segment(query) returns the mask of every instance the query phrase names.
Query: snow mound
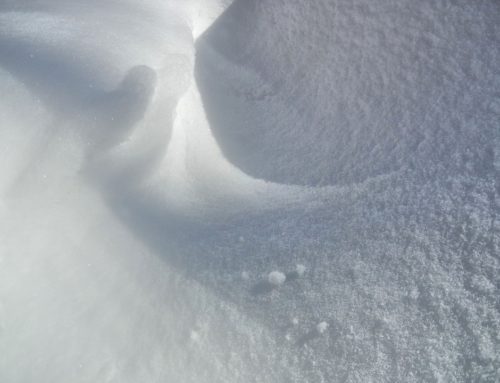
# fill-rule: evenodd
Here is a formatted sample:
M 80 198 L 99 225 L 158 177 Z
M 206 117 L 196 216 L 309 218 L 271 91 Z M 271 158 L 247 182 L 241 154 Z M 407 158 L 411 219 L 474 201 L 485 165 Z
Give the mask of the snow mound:
M 497 113 L 488 105 L 497 98 L 498 82 L 495 76 L 498 57 L 498 24 L 499 4 L 491 0 L 472 5 L 466 0 L 443 4 L 430 0 L 418 1 L 321 1 L 312 6 L 308 1 L 236 0 L 197 42 L 196 75 L 214 134 L 227 158 L 247 173 L 259 178 L 291 184 L 314 185 L 350 184 L 409 168 L 419 167 L 438 162 L 445 166 L 452 164 L 453 158 L 476 146 L 468 143 L 479 142 L 492 148 L 485 138 L 492 135 Z M 470 113 L 483 116 L 471 124 Z
M 498 174 L 500 170 L 500 3 L 495 0 L 375 0 L 85 0 L 4 0 L 0 2 L 0 330 L 0 382 L 177 382 L 181 383 L 312 382 L 499 382 L 500 360 L 500 235 Z

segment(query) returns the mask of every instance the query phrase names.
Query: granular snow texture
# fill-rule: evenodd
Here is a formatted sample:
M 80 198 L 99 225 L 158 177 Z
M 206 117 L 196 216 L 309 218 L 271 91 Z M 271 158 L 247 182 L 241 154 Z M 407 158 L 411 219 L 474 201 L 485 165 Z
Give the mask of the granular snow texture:
M 195 383 L 298 382 L 499 382 L 500 378 L 500 9 L 499 1 L 433 0 L 143 0 L 0 0 L 0 329 L 0 383 L 158 382 Z

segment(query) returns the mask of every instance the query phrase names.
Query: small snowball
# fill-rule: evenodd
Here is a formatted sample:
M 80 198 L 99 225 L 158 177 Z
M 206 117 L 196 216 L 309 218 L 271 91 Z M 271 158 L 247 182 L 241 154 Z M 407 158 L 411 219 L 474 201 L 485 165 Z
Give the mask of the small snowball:
M 409 296 L 410 298 L 414 300 L 417 300 L 419 297 L 419 292 L 417 288 L 414 288 L 410 291 Z
M 292 338 L 290 334 L 288 332 L 285 336 L 285 338 L 287 341 L 291 341 Z
M 304 274 L 306 270 L 306 267 L 304 265 L 300 264 L 299 263 L 296 267 L 296 271 L 298 275 L 299 276 L 305 275 Z
M 316 325 L 316 331 L 320 334 L 322 334 L 328 329 L 329 325 L 328 323 L 323 321 Z
M 278 286 L 284 283 L 286 279 L 286 275 L 279 271 L 274 271 L 268 274 L 268 281 L 271 285 Z
M 292 320 L 292 324 L 295 326 L 297 326 L 299 323 L 298 317 L 297 319 L 295 316 Z
M 247 271 L 243 271 L 241 274 L 241 278 L 246 281 L 249 280 L 250 276 L 248 272 Z
M 190 340 L 193 342 L 198 342 L 200 338 L 200 336 L 198 332 L 194 330 L 193 329 L 190 333 Z

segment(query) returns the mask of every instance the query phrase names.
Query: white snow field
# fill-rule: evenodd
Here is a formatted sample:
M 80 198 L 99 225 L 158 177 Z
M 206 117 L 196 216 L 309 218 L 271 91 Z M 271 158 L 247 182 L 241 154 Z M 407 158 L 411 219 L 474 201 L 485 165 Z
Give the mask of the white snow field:
M 500 382 L 500 1 L 491 0 L 0 0 L 0 383 L 156 382 L 179 383 Z

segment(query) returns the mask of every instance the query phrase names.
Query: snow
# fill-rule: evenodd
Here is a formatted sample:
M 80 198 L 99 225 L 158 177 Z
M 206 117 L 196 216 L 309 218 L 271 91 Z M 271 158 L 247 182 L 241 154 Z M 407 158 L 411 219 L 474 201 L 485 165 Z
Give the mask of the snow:
M 283 284 L 285 282 L 286 278 L 285 274 L 279 271 L 273 271 L 269 273 L 267 279 L 270 284 L 274 286 L 279 286 Z
M 298 275 L 299 276 L 303 276 L 306 270 L 307 270 L 306 266 L 302 265 L 303 264 L 298 264 L 296 267 L 296 271 Z
M 5 0 L 0 3 L 0 358 L 0 382 L 223 382 L 496 382 L 500 380 L 500 129 L 500 5 L 498 1 L 368 0 L 119 0 Z
M 323 322 L 318 323 L 316 326 L 316 330 L 318 334 L 322 334 L 325 333 L 329 326 L 328 323 L 323 321 Z
M 200 335 L 197 331 L 193 330 L 190 333 L 190 340 L 193 342 L 198 342 L 200 339 Z

